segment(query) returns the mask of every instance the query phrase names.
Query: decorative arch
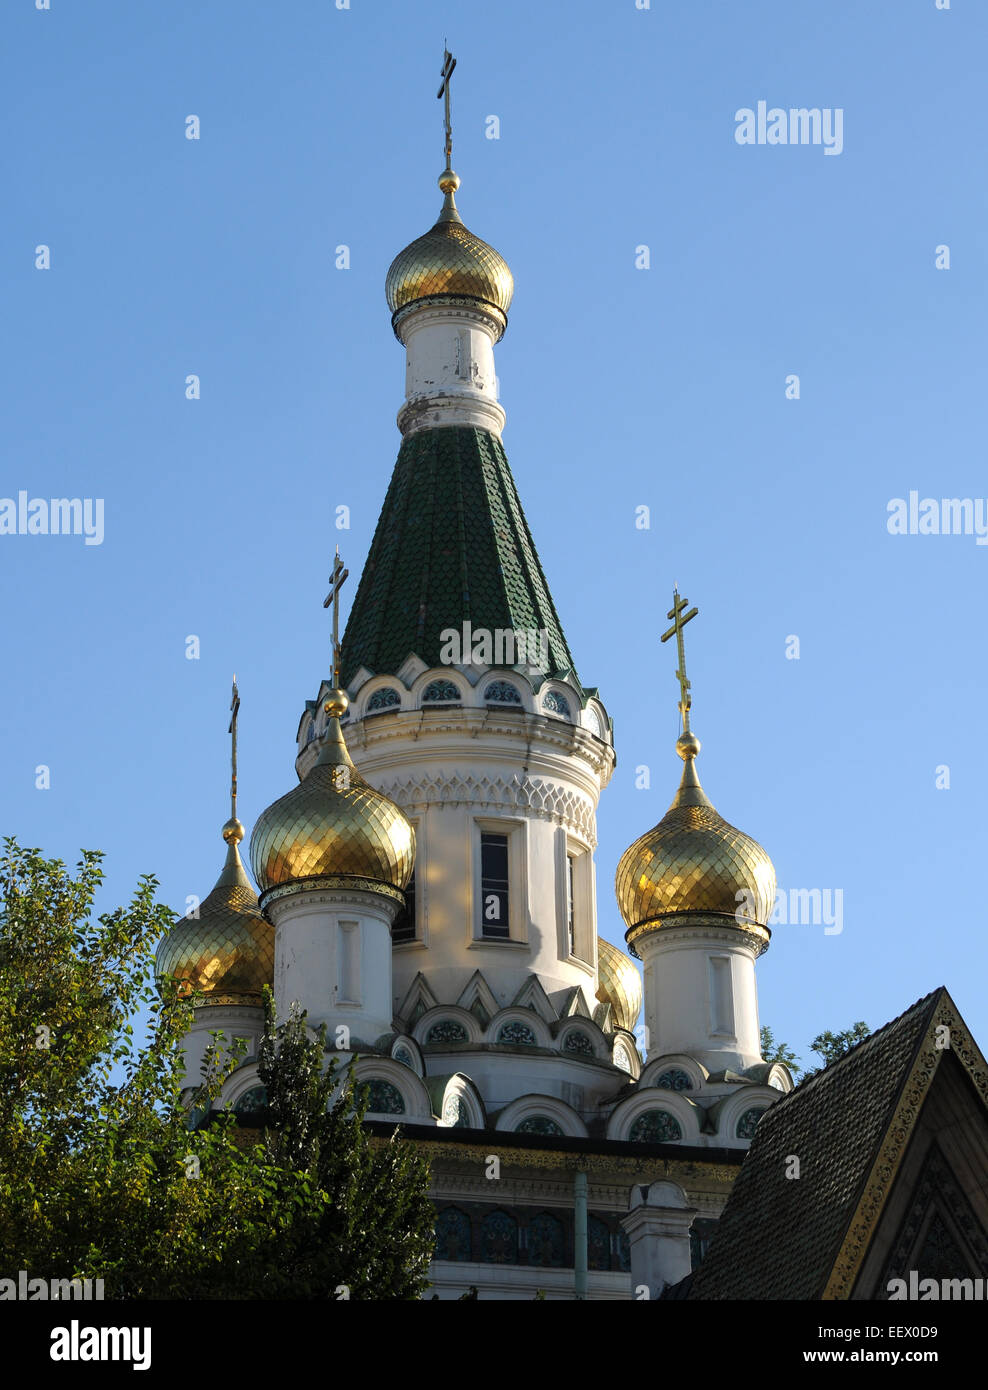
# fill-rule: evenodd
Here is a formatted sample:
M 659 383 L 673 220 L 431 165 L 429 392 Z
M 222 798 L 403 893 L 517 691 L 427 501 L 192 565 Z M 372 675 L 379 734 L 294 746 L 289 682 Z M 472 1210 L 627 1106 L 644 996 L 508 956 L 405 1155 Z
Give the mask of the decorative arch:
M 483 700 L 488 703 L 521 707 L 523 702 L 520 691 L 514 682 L 500 678 L 496 678 L 487 682 L 483 690 Z
M 630 1039 L 617 1036 L 614 1041 L 611 1059 L 613 1065 L 637 1080 L 641 1072 L 641 1063 L 636 1049 Z
M 452 703 L 461 703 L 463 699 L 463 693 L 457 683 L 447 677 L 434 678 L 427 683 L 422 691 L 420 698 L 420 704 L 425 705 Z
M 365 1057 L 356 1061 L 354 1076 L 357 1084 L 367 1084 L 373 1088 L 365 1118 L 378 1118 L 420 1123 L 433 1123 L 432 1105 L 425 1084 L 406 1064 L 383 1057 Z M 387 1107 L 375 1109 L 377 1103 Z M 400 1102 L 402 1109 L 393 1108 Z
M 540 702 L 540 710 L 572 723 L 572 711 L 570 698 L 560 690 L 550 688 L 543 693 Z
M 651 1058 L 641 1070 L 639 1087 L 653 1087 L 663 1090 L 695 1092 L 703 1089 L 708 1075 L 708 1070 L 694 1058 L 685 1054 L 668 1054 Z M 688 1085 L 681 1084 L 681 1079 L 685 1075 Z
M 560 1053 L 578 1060 L 582 1058 L 609 1061 L 611 1056 L 609 1044 L 601 1031 L 592 1020 L 577 1016 L 570 1020 L 566 1020 L 559 1028 L 556 1040 Z
M 742 1120 L 749 1111 L 759 1110 L 759 1116 L 780 1098 L 780 1091 L 765 1085 L 744 1085 L 726 1097 L 710 1111 L 710 1121 L 716 1124 L 716 1130 L 721 1143 L 728 1147 L 748 1146 L 753 1134 L 743 1134 L 739 1132 Z
M 608 1123 L 606 1138 L 628 1142 L 676 1142 L 695 1146 L 699 1141 L 703 1112 L 687 1094 L 639 1085 L 634 1094 L 619 1104 L 612 1114 Z M 677 1138 L 669 1127 L 652 1117 L 652 1112 L 666 1112 L 679 1128 L 680 1133 Z M 646 1138 L 649 1130 L 660 1135 L 664 1127 L 669 1129 L 670 1138 Z
M 487 1029 L 486 1041 L 496 1044 L 546 1048 L 553 1049 L 553 1041 L 549 1026 L 542 1017 L 533 1010 L 525 1007 L 512 1006 L 497 1013 Z M 524 1035 L 522 1030 L 527 1030 L 535 1041 L 516 1042 L 512 1043 L 512 1036 L 517 1035 L 520 1040 Z M 506 1029 L 510 1029 L 511 1036 L 503 1037 L 501 1032 Z
M 407 1066 L 420 1078 L 424 1077 L 425 1071 L 422 1055 L 417 1042 L 407 1034 L 399 1034 L 393 1041 L 391 1049 L 391 1056 L 393 1060 Z
M 449 1078 L 443 1093 L 438 1124 L 442 1127 L 480 1129 L 486 1128 L 486 1113 L 483 1101 L 478 1089 L 471 1079 L 462 1073 L 457 1073 Z
M 587 1128 L 582 1118 L 575 1109 L 556 1097 L 545 1094 L 532 1093 L 518 1098 L 505 1107 L 498 1116 L 495 1127 L 498 1131 L 542 1133 L 551 1132 L 541 1127 L 530 1127 L 524 1131 L 520 1128 L 525 1121 L 543 1119 L 554 1121 L 563 1136 L 582 1138 L 587 1137 Z
M 399 690 L 392 685 L 386 685 L 378 687 L 372 691 L 364 703 L 363 712 L 366 715 L 384 712 L 401 707 L 402 699 Z
M 439 1005 L 425 1012 L 417 1021 L 413 1030 L 413 1037 L 422 1046 L 437 1046 L 443 1043 L 464 1042 L 478 1043 L 482 1038 L 482 1029 L 479 1020 L 468 1010 L 455 1005 Z M 433 1032 L 445 1024 L 447 1036 L 437 1035 Z

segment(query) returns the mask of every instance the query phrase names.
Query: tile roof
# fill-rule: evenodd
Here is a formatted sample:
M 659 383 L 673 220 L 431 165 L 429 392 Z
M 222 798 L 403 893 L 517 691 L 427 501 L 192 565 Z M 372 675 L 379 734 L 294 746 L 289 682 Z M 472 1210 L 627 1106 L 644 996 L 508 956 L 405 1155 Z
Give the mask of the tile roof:
M 441 632 L 469 621 L 474 628 L 547 631 L 550 675 L 561 676 L 573 671 L 573 663 L 526 520 L 500 438 L 482 429 L 456 426 L 415 432 L 403 440 L 346 628 L 342 646 L 342 681 L 349 685 L 361 665 L 376 673 L 395 673 L 412 651 L 430 666 L 440 666 Z
M 823 1295 L 933 1018 L 950 995 L 943 988 L 936 990 L 771 1106 L 762 1118 L 703 1263 L 694 1274 L 688 1297 L 698 1300 L 726 1299 L 817 1300 Z M 790 1155 L 799 1158 L 799 1177 L 786 1177 Z

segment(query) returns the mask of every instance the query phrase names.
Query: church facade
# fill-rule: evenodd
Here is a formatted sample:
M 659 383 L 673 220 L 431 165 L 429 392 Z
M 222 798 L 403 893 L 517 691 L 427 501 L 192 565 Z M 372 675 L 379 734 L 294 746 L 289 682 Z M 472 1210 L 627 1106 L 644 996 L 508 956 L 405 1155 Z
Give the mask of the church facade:
M 481 1298 L 656 1298 L 699 1266 L 764 1112 L 794 1087 L 787 1069 L 760 1056 L 755 962 L 768 945 L 776 876 L 765 850 L 719 815 L 700 784 L 682 631 L 693 614 L 676 593 L 669 615 L 679 654 L 682 778 L 664 818 L 625 851 L 615 880 L 628 954 L 597 934 L 597 806 L 616 765 L 614 731 L 601 690 L 584 682 L 567 643 L 504 450 L 495 358 L 514 292 L 509 265 L 461 221 L 448 135 L 439 220 L 395 257 L 385 282 L 393 332 L 406 354 L 398 457 L 331 674 L 304 704 L 297 731 L 296 785 L 260 815 L 250 841 L 251 883 L 239 855 L 244 831 L 234 812 L 224 829 L 226 866 L 196 919 L 181 919 L 161 943 L 158 973 L 183 978 L 201 997 L 186 1048 L 188 1077 L 195 1079 L 212 1030 L 247 1040 L 248 1057 L 228 1083 L 222 1101 L 244 1116 L 265 1102 L 252 1055 L 262 1030 L 261 988 L 272 985 L 280 1017 L 298 1002 L 370 1087 L 369 1123 L 385 1134 L 397 1123 L 430 1157 L 438 1227 L 432 1291 L 452 1299 L 475 1287 Z

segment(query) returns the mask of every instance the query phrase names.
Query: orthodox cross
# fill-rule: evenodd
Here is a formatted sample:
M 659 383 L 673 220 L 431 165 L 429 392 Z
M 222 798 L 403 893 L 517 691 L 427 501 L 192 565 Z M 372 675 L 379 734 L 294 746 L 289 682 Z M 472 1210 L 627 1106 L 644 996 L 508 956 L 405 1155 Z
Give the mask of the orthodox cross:
M 228 731 L 232 736 L 231 743 L 232 778 L 231 785 L 231 819 L 237 820 L 237 726 L 240 703 L 239 693 L 235 675 L 233 680 L 231 706 L 231 719 Z
M 330 578 L 330 591 L 323 603 L 324 609 L 333 604 L 333 687 L 339 689 L 341 648 L 338 633 L 339 601 L 339 592 L 349 573 L 345 568 L 339 554 L 339 548 L 337 545 L 334 565 Z
M 450 80 L 456 65 L 456 61 L 444 46 L 444 58 L 441 72 L 442 82 L 436 98 L 445 98 L 445 119 L 444 124 L 446 169 L 451 168 L 451 125 L 450 102 Z
M 690 732 L 689 712 L 691 707 L 690 682 L 686 676 L 686 668 L 683 635 L 683 626 L 698 614 L 698 608 L 694 607 L 688 612 L 684 613 L 688 602 L 680 597 L 678 587 L 674 587 L 674 604 L 667 617 L 673 620 L 673 624 L 659 639 L 663 644 L 675 634 L 677 642 L 679 668 L 676 673 L 680 686 L 680 697 L 679 709 L 682 716 L 684 732 Z

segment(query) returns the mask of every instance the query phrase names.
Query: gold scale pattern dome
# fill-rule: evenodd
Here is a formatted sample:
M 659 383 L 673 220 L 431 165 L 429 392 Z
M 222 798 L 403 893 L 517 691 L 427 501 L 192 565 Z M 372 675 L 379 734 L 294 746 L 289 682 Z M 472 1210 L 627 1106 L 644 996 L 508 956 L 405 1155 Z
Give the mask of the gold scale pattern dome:
M 455 173 L 447 169 L 438 181 L 446 199 L 436 224 L 397 255 L 386 274 L 386 297 L 393 315 L 414 302 L 435 296 L 455 296 L 478 300 L 497 309 L 505 322 L 514 287 L 512 274 L 507 264 L 497 251 L 467 229 L 458 215 L 453 195 L 460 182 Z
M 198 918 L 183 917 L 176 922 L 159 945 L 156 958 L 156 976 L 180 979 L 180 994 L 201 993 L 204 1004 L 261 1006 L 263 985 L 273 983 L 274 955 L 274 928 L 259 912 L 258 901 L 240 859 L 238 846 L 245 832 L 239 821 L 232 818 L 222 830 L 228 845 L 226 864 L 214 888 L 200 905 Z
M 349 704 L 343 691 L 330 691 L 324 707 L 330 717 L 315 763 L 297 787 L 268 807 L 255 824 L 251 840 L 251 865 L 262 894 L 304 880 L 319 878 L 343 879 L 355 886 L 381 888 L 396 898 L 406 886 L 414 867 L 415 837 L 411 824 L 395 804 L 364 781 L 350 759 L 338 720 Z
M 633 962 L 617 947 L 598 935 L 598 986 L 596 997 L 600 1002 L 611 1004 L 613 1025 L 633 1033 L 642 1005 L 642 983 L 640 974 Z
M 701 744 L 692 733 L 686 733 L 677 741 L 677 749 L 685 764 L 680 788 L 664 818 L 626 850 L 619 863 L 616 876 L 616 892 L 620 910 L 628 929 L 626 939 L 633 950 L 633 941 L 647 931 L 673 925 L 682 914 L 698 914 L 731 919 L 731 923 L 761 939 L 763 950 L 770 936 L 767 924 L 775 902 L 776 880 L 773 864 L 762 846 L 720 816 L 704 793 L 693 765 Z

